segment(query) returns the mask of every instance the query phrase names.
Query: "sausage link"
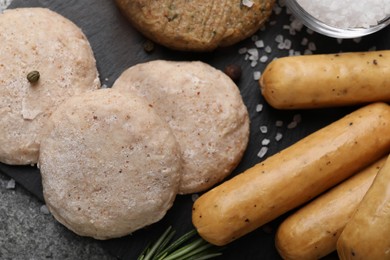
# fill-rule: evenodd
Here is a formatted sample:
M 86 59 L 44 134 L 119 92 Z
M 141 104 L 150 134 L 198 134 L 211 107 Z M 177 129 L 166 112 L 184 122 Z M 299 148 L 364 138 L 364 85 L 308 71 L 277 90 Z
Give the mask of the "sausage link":
M 383 103 L 374 103 L 359 109 L 310 135 L 233 178 L 207 192 L 197 199 L 193 206 L 192 221 L 200 235 L 206 240 L 216 245 L 224 245 L 250 232 L 292 209 L 304 203 L 345 179 L 362 168 L 377 160 L 390 151 L 390 106 Z
M 364 260 L 369 259 L 390 260 L 390 155 L 385 164 L 379 172 L 373 182 L 357 209 L 351 220 L 346 225 L 339 238 L 337 245 L 338 254 L 341 260 L 351 259 L 355 260 L 359 259 Z
M 336 243 L 343 229 L 353 214 L 372 183 L 379 170 L 385 163 L 387 157 L 383 157 L 382 159 L 372 164 L 319 197 L 312 201 L 284 220 L 278 229 L 275 240 L 276 248 L 284 260 L 302 260 L 319 259 L 327 255 L 336 250 Z
M 390 50 L 384 51 L 360 52 L 351 53 L 311 55 L 285 57 L 274 60 L 267 66 L 259 82 L 263 96 L 271 106 L 280 109 L 299 109 L 341 106 L 381 101 L 385 102 L 390 101 Z

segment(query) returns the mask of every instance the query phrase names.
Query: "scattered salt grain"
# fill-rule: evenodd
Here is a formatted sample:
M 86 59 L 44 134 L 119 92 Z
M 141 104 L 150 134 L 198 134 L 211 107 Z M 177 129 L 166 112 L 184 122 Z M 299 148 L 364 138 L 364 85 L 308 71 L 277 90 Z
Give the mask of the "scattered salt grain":
M 360 43 L 362 39 L 363 38 L 359 37 L 357 38 L 353 38 L 352 40 L 356 43 Z
M 199 195 L 197 194 L 193 194 L 192 193 L 191 198 L 194 203 L 199 197 Z
M 290 24 L 292 30 L 293 29 L 295 31 L 296 31 L 300 32 L 304 26 L 302 22 L 298 19 L 293 19 Z
M 6 189 L 12 190 L 10 189 L 15 189 L 16 185 L 16 183 L 14 179 L 11 179 L 7 182 Z
M 293 121 L 291 122 L 287 125 L 288 130 L 289 129 L 292 129 L 296 127 L 298 124 L 297 122 Z
M 282 133 L 278 133 L 280 132 L 276 133 L 275 139 L 278 143 L 283 137 Z
M 275 4 L 273 8 L 274 13 L 277 15 L 281 14 L 282 10 L 282 8 L 278 5 Z
M 267 53 L 271 53 L 272 52 L 272 48 L 270 46 L 266 46 L 264 49 L 265 52 Z
M 255 81 L 259 80 L 261 77 L 261 72 L 260 71 L 256 71 L 253 73 L 253 77 Z
M 265 44 L 264 46 L 264 41 L 262 40 L 258 40 L 256 41 L 255 42 L 255 46 L 258 48 L 264 48 Z
M 268 56 L 264 55 L 260 57 L 259 61 L 263 63 L 266 63 L 268 60 Z
M 257 63 L 258 64 L 257 60 L 252 60 L 250 66 L 253 67 L 251 68 L 256 67 Z
M 238 51 L 239 54 L 241 55 L 246 54 L 248 50 L 246 49 L 248 48 L 242 47 L 244 48 L 240 48 Z
M 287 39 L 285 39 L 284 42 L 284 48 L 286 49 L 290 49 L 292 45 L 292 44 L 291 40 Z
M 263 104 L 258 104 L 256 107 L 256 112 L 261 112 L 263 109 Z
M 268 151 L 268 147 L 263 146 L 260 150 L 257 155 L 259 158 L 263 158 L 266 154 Z
M 316 44 L 313 42 L 309 42 L 308 45 L 308 49 L 312 51 L 316 51 L 317 49 Z
M 254 4 L 253 1 L 249 0 L 242 0 L 241 4 L 242 2 L 242 5 L 249 7 L 250 9 L 253 5 Z
M 250 48 L 252 49 L 248 49 L 248 51 L 247 51 L 249 55 L 249 60 L 258 60 L 259 58 L 259 54 L 258 49 L 254 48 Z
M 302 117 L 301 114 L 295 114 L 293 117 L 293 121 L 299 123 L 302 121 Z
M 260 129 L 261 133 L 265 134 L 266 133 L 268 132 L 268 127 L 266 126 L 260 126 Z
M 270 139 L 265 138 L 263 139 L 261 144 L 264 146 L 266 146 L 270 144 Z
M 50 212 L 47 207 L 46 205 L 42 205 L 40 208 L 40 212 L 45 215 L 49 215 L 50 213 Z
M 276 42 L 278 43 L 282 43 L 283 41 L 284 40 L 282 35 L 280 34 L 278 34 L 275 39 Z
M 251 40 L 254 42 L 256 42 L 258 40 L 259 36 L 255 34 L 251 36 Z
M 275 126 L 278 127 L 282 127 L 283 125 L 283 121 L 279 120 L 278 119 L 275 123 Z
M 304 37 L 301 42 L 301 43 L 302 46 L 306 46 L 307 45 L 309 41 L 308 38 Z

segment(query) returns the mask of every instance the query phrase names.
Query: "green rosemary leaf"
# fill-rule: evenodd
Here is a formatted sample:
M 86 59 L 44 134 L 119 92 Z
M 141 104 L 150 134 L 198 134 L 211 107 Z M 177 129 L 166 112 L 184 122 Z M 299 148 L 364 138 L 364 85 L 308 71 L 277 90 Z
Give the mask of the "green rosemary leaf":
M 220 251 L 223 249 L 220 247 L 216 247 L 206 241 L 202 238 L 197 235 L 197 231 L 193 230 L 189 232 L 178 238 L 178 239 L 171 243 L 171 241 L 175 234 L 175 232 L 170 225 L 165 231 L 158 239 L 154 244 L 150 245 L 150 244 L 146 247 L 137 260 L 204 260 L 213 258 L 218 256 L 222 254 Z
M 210 244 L 205 242 L 204 244 L 197 247 L 187 253 L 180 258 L 178 259 L 186 259 L 195 255 L 202 254 L 208 249 L 214 245 L 212 245 Z
M 143 259 L 144 260 L 151 260 L 153 256 L 161 244 L 165 242 L 164 241 L 169 234 L 172 228 L 170 225 L 165 232 L 163 234 L 155 243 L 150 249 L 150 250 L 145 256 Z
M 145 255 L 147 254 L 150 248 L 149 249 L 150 245 L 150 241 L 141 253 L 137 259 L 138 260 L 144 260 Z
M 206 243 L 202 238 L 199 238 L 187 245 L 175 251 L 171 254 L 164 258 L 164 260 L 173 260 L 177 259 L 182 256 L 183 256 L 189 252 Z
M 157 249 L 152 259 L 155 260 L 157 260 L 160 253 L 165 250 L 168 244 L 172 239 L 176 232 L 175 230 L 171 230 L 168 234 L 167 236 Z
M 168 247 L 157 255 L 156 258 L 160 260 L 161 258 L 164 254 L 168 254 L 171 252 L 175 250 L 180 246 L 189 240 L 197 234 L 197 231 L 194 229 L 187 233 L 182 236 L 175 241 Z

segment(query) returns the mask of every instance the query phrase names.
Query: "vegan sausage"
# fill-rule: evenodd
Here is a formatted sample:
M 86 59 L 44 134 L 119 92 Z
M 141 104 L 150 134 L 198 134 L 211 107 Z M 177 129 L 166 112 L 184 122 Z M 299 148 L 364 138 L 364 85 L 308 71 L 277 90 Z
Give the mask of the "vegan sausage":
M 284 260 L 300 260 L 319 259 L 327 255 L 336 250 L 336 243 L 343 229 L 353 214 L 372 183 L 379 170 L 385 163 L 387 157 L 384 157 L 332 189 L 309 203 L 285 219 L 279 227 L 275 237 L 276 248 Z
M 296 207 L 299 206 L 350 176 L 354 173 L 378 159 L 390 151 L 390 106 L 384 103 L 374 103 L 359 109 L 331 124 L 306 137 L 289 147 L 259 163 L 251 168 L 207 192 L 197 199 L 193 205 L 192 220 L 199 234 L 206 240 L 215 245 L 224 245 L 256 229 L 266 223 Z
M 356 104 L 380 101 L 390 101 L 390 50 L 384 51 L 359 52 L 349 53 L 294 56 L 280 58 L 273 61 L 267 66 L 259 82 L 263 96 L 269 104 L 275 108 L 282 109 L 301 109 L 342 106 Z

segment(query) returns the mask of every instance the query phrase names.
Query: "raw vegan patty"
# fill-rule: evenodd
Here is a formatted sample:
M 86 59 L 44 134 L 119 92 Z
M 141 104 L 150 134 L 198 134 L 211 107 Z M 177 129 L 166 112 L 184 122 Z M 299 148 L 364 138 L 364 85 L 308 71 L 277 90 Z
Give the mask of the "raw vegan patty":
M 123 236 L 161 219 L 172 205 L 178 190 L 181 168 L 180 149 L 169 127 L 155 112 L 144 99 L 130 93 L 121 93 L 112 89 L 103 89 L 70 98 L 58 107 L 50 119 L 42 139 L 39 162 L 42 178 L 44 197 L 49 210 L 57 220 L 79 235 L 93 237 L 97 239 L 105 239 Z
M 252 0 L 245 4 L 240 0 L 220 0 L 216 1 L 202 0 L 179 1 L 155 0 L 116 0 L 117 5 L 132 24 L 136 28 L 147 37 L 156 42 L 173 49 L 196 51 L 210 51 L 220 46 L 228 46 L 238 42 L 254 34 L 264 23 L 270 17 L 275 0 Z
M 205 190 L 227 177 L 240 161 L 246 148 L 249 136 L 249 120 L 248 113 L 237 86 L 226 74 L 202 62 L 173 62 L 160 60 L 137 65 L 126 70 L 115 82 L 113 88 L 125 91 L 135 91 L 147 99 L 156 111 L 170 126 L 181 148 L 183 163 L 183 174 L 180 189 L 181 194 L 193 193 Z
M 73 95 L 96 89 L 100 87 L 95 59 L 88 41 L 80 29 L 70 21 L 54 12 L 43 8 L 22 8 L 6 10 L 0 15 L 0 120 L 0 162 L 19 165 L 37 163 L 41 130 L 47 119 L 58 104 Z M 40 77 L 38 81 L 31 83 L 26 79 L 30 71 L 39 71 Z

